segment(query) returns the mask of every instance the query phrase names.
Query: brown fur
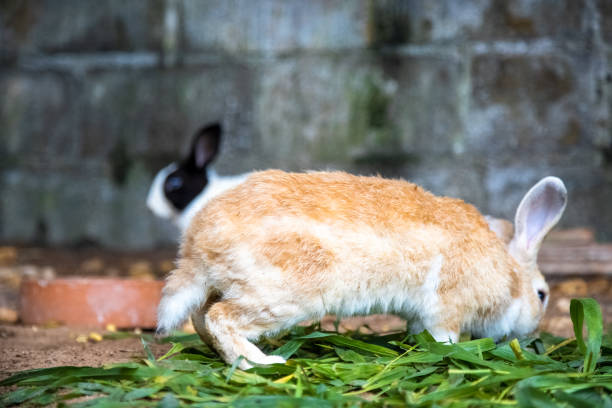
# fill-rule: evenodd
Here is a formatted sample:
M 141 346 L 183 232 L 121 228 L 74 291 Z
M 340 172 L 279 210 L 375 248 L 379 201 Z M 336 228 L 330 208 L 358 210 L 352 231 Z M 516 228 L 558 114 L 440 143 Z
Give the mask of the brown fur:
M 276 235 L 265 241 L 261 246 L 261 252 L 272 265 L 296 274 L 298 279 L 302 278 L 305 274 L 307 279 L 311 274 L 329 268 L 334 259 L 334 255 L 328 250 L 322 247 L 321 243 L 314 237 L 303 234 L 292 233 L 287 235 Z

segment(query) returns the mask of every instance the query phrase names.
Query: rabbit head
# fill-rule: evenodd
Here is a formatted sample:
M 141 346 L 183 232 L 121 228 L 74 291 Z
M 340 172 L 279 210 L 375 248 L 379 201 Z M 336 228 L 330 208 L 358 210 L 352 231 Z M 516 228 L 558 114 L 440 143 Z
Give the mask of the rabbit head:
M 242 181 L 245 176 L 218 176 L 209 165 L 219 153 L 222 131 L 221 124 L 213 123 L 200 128 L 195 134 L 188 156 L 180 162 L 171 163 L 157 173 L 147 195 L 147 206 L 158 217 L 173 220 L 182 231 L 188 226 L 194 214 L 204 205 L 206 201 Z
M 555 177 L 546 177 L 540 181 L 529 190 L 520 203 L 517 209 L 514 222 L 514 234 L 507 246 L 508 252 L 519 267 L 520 278 L 520 311 L 516 317 L 513 332 L 518 335 L 525 334 L 535 330 L 546 309 L 549 299 L 549 288 L 537 265 L 537 256 L 543 240 L 548 232 L 555 226 L 563 214 L 567 201 L 567 191 L 562 181 Z

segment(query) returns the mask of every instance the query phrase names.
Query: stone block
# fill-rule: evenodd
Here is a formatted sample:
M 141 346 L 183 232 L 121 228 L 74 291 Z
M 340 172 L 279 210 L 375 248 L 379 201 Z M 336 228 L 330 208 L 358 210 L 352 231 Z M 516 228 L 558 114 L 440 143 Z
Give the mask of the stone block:
M 595 95 L 591 90 L 588 78 L 583 78 L 585 71 L 592 69 L 588 62 L 583 64 L 581 60 L 559 55 L 529 57 L 524 56 L 484 55 L 474 58 L 472 65 L 471 103 L 467 132 L 467 149 L 473 152 L 494 155 L 523 152 L 529 154 L 540 154 L 543 160 L 550 158 L 552 153 L 565 153 L 589 147 L 598 129 L 596 111 L 584 108 L 596 104 Z
M 7 161 L 13 163 L 28 163 L 35 166 L 44 161 L 52 161 L 56 163 L 76 158 L 78 151 L 78 136 L 76 124 L 79 106 L 75 103 L 75 82 L 67 76 L 50 72 L 42 73 L 33 73 L 6 71 L 0 74 L 0 146 L 0 150 L 5 156 L 3 166 L 8 165 Z
M 176 242 L 176 236 L 174 231 L 158 221 L 147 209 L 144 201 L 151 176 L 141 163 L 131 169 L 124 186 L 118 187 L 99 170 L 92 171 L 81 167 L 59 170 L 15 170 L 3 172 L 0 178 L 3 194 L 2 204 L 0 208 L 0 239 L 13 242 L 35 243 L 49 245 L 70 245 L 88 243 L 95 243 L 114 248 L 142 248 Z
M 33 53 L 86 52 L 122 50 L 160 50 L 163 32 L 164 0 L 143 1 L 137 0 L 108 0 L 104 1 L 88 0 L 79 1 L 67 0 L 52 0 L 32 1 L 9 0 L 0 3 L 0 31 L 3 37 L 0 47 L 3 53 L 29 54 Z
M 612 3 L 608 0 L 596 0 L 597 7 L 599 20 L 599 27 L 601 31 L 602 38 L 608 47 L 612 47 Z
M 369 10 L 368 41 L 373 47 L 412 44 L 423 44 L 433 42 L 444 42 L 465 39 L 471 31 L 477 30 L 482 26 L 485 8 L 488 1 L 484 0 L 479 0 L 458 2 L 453 0 L 446 0 L 433 2 L 425 0 L 383 0 L 371 2 Z
M 384 0 L 373 2 L 369 11 L 368 40 L 373 46 L 459 42 L 470 40 L 506 40 L 520 38 L 529 39 L 543 37 L 551 37 L 580 39 L 589 28 L 583 24 L 589 12 L 584 0 L 509 0 L 476 0 L 464 1 L 446 0 L 433 2 L 425 0 Z
M 491 162 L 487 167 L 483 182 L 488 197 L 487 210 L 494 216 L 514 221 L 515 212 L 522 198 L 529 188 L 542 178 L 549 175 L 557 175 L 551 170 L 541 165 L 534 169 L 534 163 L 521 163 L 521 165 L 514 163 L 506 165 Z
M 259 84 L 255 100 L 255 123 L 263 156 L 269 158 L 271 164 L 286 168 L 309 168 L 315 166 L 349 163 L 365 149 L 376 146 L 385 149 L 394 145 L 390 131 L 388 112 L 389 99 L 394 91 L 394 84 L 384 77 L 380 68 L 373 65 L 369 56 L 364 54 L 350 54 L 342 56 L 303 56 L 295 58 L 287 58 L 261 68 Z
M 2 176 L 3 199 L 2 208 L 2 236 L 6 239 L 15 240 L 19 242 L 36 242 L 40 244 L 57 244 L 74 243 L 79 240 L 87 240 L 86 227 L 89 222 L 100 216 L 98 194 L 95 190 L 99 189 L 101 185 L 100 179 L 81 169 L 83 177 L 73 177 L 46 169 L 31 171 L 21 169 L 4 172 Z
M 392 57 L 383 60 L 385 71 L 393 80 L 398 88 L 391 104 L 391 116 L 398 127 L 401 141 L 401 146 L 404 151 L 423 156 L 460 154 L 464 152 L 465 126 L 464 122 L 469 100 L 469 73 L 468 64 L 458 57 L 446 55 L 418 55 L 420 56 Z
M 275 53 L 301 49 L 318 50 L 340 49 L 362 47 L 366 44 L 367 12 L 367 2 L 363 0 L 347 2 L 339 0 L 314 0 L 306 2 L 298 0 L 266 0 L 254 2 L 247 0 L 216 1 L 184 0 L 184 35 L 187 49 L 204 51 L 217 50 L 234 53 L 249 52 Z
M 586 0 L 490 0 L 480 3 L 480 10 L 485 9 L 482 13 L 482 24 L 476 28 L 469 28 L 469 38 L 487 41 L 492 40 L 505 40 L 513 38 L 526 38 L 551 37 L 581 40 L 590 28 L 586 22 L 592 17 Z
M 312 57 L 289 58 L 263 65 L 260 69 L 254 101 L 254 115 L 259 147 L 262 155 L 266 157 L 271 167 L 291 168 L 298 169 L 311 163 L 312 151 L 320 147 L 324 150 L 338 151 L 337 146 L 331 147 L 326 139 L 336 134 L 339 140 L 342 136 L 338 130 L 339 124 L 348 122 L 348 106 L 341 96 L 342 90 L 345 86 L 348 65 L 354 68 L 355 64 L 348 63 L 342 64 L 339 60 L 312 56 Z M 314 72 L 308 68 L 317 65 L 318 69 Z
M 370 54 L 352 54 L 341 58 L 333 56 L 314 56 L 283 59 L 280 63 L 267 65 L 262 71 L 256 101 L 256 123 L 264 155 L 274 158 L 273 162 L 283 167 L 302 167 L 316 164 L 362 166 L 366 169 L 379 165 L 392 168 L 413 160 L 417 156 L 452 154 L 461 147 L 463 135 L 462 110 L 467 72 L 463 63 L 446 57 L 404 57 L 377 59 Z

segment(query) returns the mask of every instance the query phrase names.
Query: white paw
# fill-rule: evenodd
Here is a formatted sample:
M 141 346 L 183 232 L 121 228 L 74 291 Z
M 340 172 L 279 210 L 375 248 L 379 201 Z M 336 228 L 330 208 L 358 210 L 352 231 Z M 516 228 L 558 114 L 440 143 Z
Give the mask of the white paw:
M 438 329 L 438 330 L 434 329 L 429 331 L 437 342 L 438 342 L 450 344 L 453 343 L 457 343 L 459 339 L 459 337 L 458 333 Z
M 254 361 L 255 363 L 260 364 L 266 365 L 273 364 L 284 364 L 287 362 L 286 361 L 283 357 L 275 355 L 267 355 L 257 361 Z
M 251 368 L 255 365 L 252 364 L 262 365 L 279 364 L 285 364 L 286 360 L 280 356 L 272 355 L 266 355 L 262 354 L 262 355 L 248 360 L 243 358 L 239 365 L 239 369 L 246 370 Z
M 255 367 L 246 360 L 244 359 L 239 363 L 238 367 L 243 370 L 247 370 L 253 367 Z
M 250 362 L 256 364 L 260 365 L 281 364 L 285 364 L 286 360 L 280 356 L 274 355 L 261 355 L 256 358 L 250 359 Z M 254 366 L 247 361 L 243 360 L 240 365 L 242 369 L 242 365 L 247 366 L 248 364 L 248 368 Z

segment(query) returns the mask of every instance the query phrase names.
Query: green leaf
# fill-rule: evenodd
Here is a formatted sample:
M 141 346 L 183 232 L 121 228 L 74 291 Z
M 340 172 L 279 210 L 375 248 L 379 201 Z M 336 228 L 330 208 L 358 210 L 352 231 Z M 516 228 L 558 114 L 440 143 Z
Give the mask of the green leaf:
M 297 337 L 297 339 L 317 339 L 327 337 L 331 337 L 337 335 L 334 333 L 328 333 L 320 332 L 316 331 L 304 336 Z
M 397 364 L 423 363 L 437 363 L 443 360 L 443 356 L 429 352 L 412 352 L 406 356 L 398 358 Z
M 473 340 L 457 343 L 457 345 L 466 351 L 473 353 L 481 353 L 496 349 L 496 343 L 490 338 L 483 338 L 479 339 Z
M 272 352 L 271 354 L 280 356 L 286 359 L 288 359 L 296 353 L 305 342 L 305 340 L 290 340 Z
M 603 321 L 600 306 L 594 299 L 588 298 L 582 299 L 572 299 L 570 305 L 570 313 L 579 350 L 584 356 L 583 372 L 590 373 L 594 371 L 600 355 L 603 332 Z M 588 334 L 588 338 L 586 344 L 583 338 L 583 323 L 586 323 Z
M 196 332 L 192 334 L 181 334 L 164 337 L 160 342 L 165 343 L 183 343 L 183 344 L 192 342 L 201 340 L 199 336 Z
M 581 392 L 577 392 L 570 394 L 566 392 L 562 391 L 558 391 L 554 393 L 555 399 L 559 401 L 568 403 L 571 407 L 578 408 L 584 408 L 603 407 L 604 402 L 601 396 L 600 396 L 595 392 L 591 391 Z
M 141 336 L 141 341 L 147 357 L 147 360 L 151 362 L 155 362 L 156 361 L 155 357 L 150 348 L 148 343 L 143 336 L 142 338 Z
M 179 402 L 174 395 L 170 394 L 166 394 L 160 401 L 158 405 L 159 408 L 176 408 L 180 407 L 180 403 Z
M 108 368 L 101 367 L 97 368 L 91 367 L 83 367 L 63 366 L 48 368 L 23 371 L 12 376 L 0 382 L 0 386 L 6 386 L 16 384 L 33 384 L 49 382 L 64 377 L 82 378 L 97 377 L 105 378 L 112 377 L 123 378 L 132 376 L 137 370 L 137 368 L 129 365 L 119 365 L 114 367 Z
M 167 358 L 171 355 L 178 353 L 182 351 L 186 348 L 184 344 L 178 343 L 172 343 L 172 346 L 170 350 L 165 354 L 157 359 L 158 362 Z
M 137 388 L 127 393 L 123 396 L 123 400 L 130 401 L 148 397 L 156 393 L 160 390 L 160 387 L 147 387 L 143 388 Z
M 264 408 L 275 408 L 279 407 L 284 408 L 296 407 L 307 408 L 318 408 L 333 407 L 332 402 L 317 398 L 309 397 L 303 397 L 299 398 L 287 396 L 251 396 L 245 398 L 237 399 L 230 404 L 231 407 L 240 408 L 249 408 L 253 407 Z
M 236 358 L 226 376 L 225 381 L 226 383 L 229 382 L 239 365 L 245 358 L 245 357 L 241 355 L 237 358 Z
M 46 392 L 46 388 L 20 388 L 2 397 L 2 405 L 5 406 L 23 403 L 31 399 L 39 396 Z
M 343 336 L 336 335 L 327 338 L 327 341 L 335 345 L 348 347 L 356 350 L 365 351 L 376 355 L 389 356 L 396 356 L 399 354 L 397 352 L 388 348 L 381 346 L 373 344 L 366 343 L 362 341 L 353 339 Z
M 550 396 L 543 391 L 539 389 L 528 386 L 518 386 L 515 394 L 518 404 L 518 406 L 522 408 L 558 408 L 559 406 Z
M 363 363 L 367 360 L 361 355 L 352 350 L 347 350 L 342 348 L 336 347 L 335 350 L 337 355 L 344 361 L 355 363 Z

